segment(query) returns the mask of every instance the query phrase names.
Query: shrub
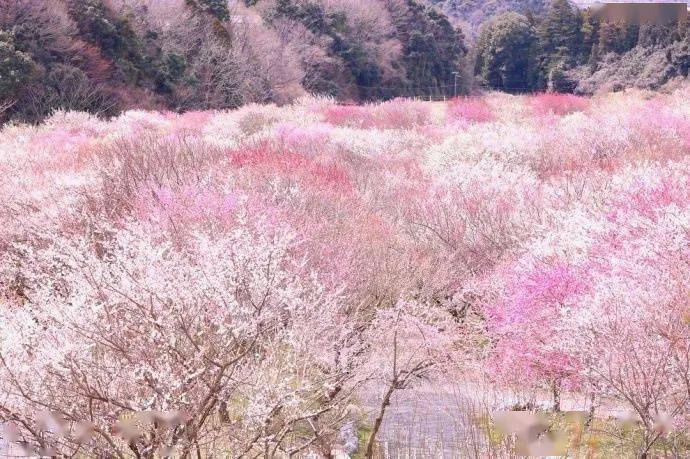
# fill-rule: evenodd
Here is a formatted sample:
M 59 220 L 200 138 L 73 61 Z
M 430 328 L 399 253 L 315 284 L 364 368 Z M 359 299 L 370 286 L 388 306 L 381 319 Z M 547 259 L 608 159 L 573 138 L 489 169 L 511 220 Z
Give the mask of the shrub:
M 578 84 L 568 75 L 566 66 L 560 63 L 551 69 L 548 75 L 548 89 L 553 92 L 560 93 L 572 93 Z
M 337 126 L 358 127 L 363 127 L 371 125 L 373 121 L 373 115 L 367 107 L 363 107 L 352 105 L 347 106 L 339 105 L 327 107 L 324 111 L 324 118 L 326 122 Z
M 409 100 L 397 99 L 389 102 L 360 106 L 351 105 L 347 106 L 339 105 L 327 107 L 324 111 L 325 122 L 339 126 L 362 128 L 395 129 L 407 129 L 422 126 L 428 123 L 430 114 L 429 109 L 424 104 Z
M 448 103 L 448 112 L 452 119 L 476 123 L 480 123 L 492 121 L 494 118 L 491 108 L 485 100 L 477 98 L 457 98 Z
M 115 95 L 102 86 L 95 83 L 81 70 L 69 65 L 58 64 L 51 68 L 39 84 L 32 87 L 27 93 L 17 108 L 24 118 L 30 120 L 39 120 L 59 110 L 67 110 L 84 111 L 105 116 L 112 115 L 118 111 L 118 102 Z
M 530 103 L 535 114 L 539 116 L 550 115 L 548 114 L 560 116 L 571 114 L 577 112 L 585 111 L 589 106 L 589 101 L 587 98 L 570 94 L 546 93 L 531 97 Z

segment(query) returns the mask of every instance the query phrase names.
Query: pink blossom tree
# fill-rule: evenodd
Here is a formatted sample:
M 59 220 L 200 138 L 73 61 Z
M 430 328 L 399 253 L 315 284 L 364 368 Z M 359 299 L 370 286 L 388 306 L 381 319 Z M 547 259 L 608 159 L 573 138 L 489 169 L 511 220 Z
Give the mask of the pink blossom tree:
M 84 448 L 94 454 L 147 456 L 172 448 L 184 457 L 204 451 L 231 451 L 239 456 L 255 451 L 293 453 L 320 441 L 326 446 L 336 431 L 357 384 L 358 343 L 351 339 L 355 315 L 345 315 L 336 298 L 327 293 L 289 257 L 290 235 L 280 230 L 265 235 L 240 227 L 222 236 L 194 235 L 182 248 L 151 232 L 152 228 L 133 222 L 100 242 L 90 238 L 48 241 L 40 249 L 18 244 L 15 254 L 23 276 L 24 289 L 2 300 L 3 323 L 0 379 L 3 389 L 0 418 L 18 429 L 18 439 L 31 451 L 73 454 Z M 46 411 L 63 421 L 60 432 L 41 430 L 39 413 Z M 91 436 L 77 435 L 85 429 Z

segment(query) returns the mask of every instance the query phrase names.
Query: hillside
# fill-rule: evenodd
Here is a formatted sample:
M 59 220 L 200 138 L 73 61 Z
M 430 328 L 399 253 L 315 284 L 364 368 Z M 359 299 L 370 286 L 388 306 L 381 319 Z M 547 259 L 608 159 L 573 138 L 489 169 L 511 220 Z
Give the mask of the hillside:
M 235 108 L 248 103 L 287 103 L 309 93 L 332 96 L 341 100 L 364 101 L 406 96 L 440 97 L 455 92 L 456 72 L 466 73 L 464 59 L 467 51 L 462 33 L 454 28 L 444 15 L 413 0 L 256 0 L 252 1 L 202 0 L 0 0 L 0 123 L 9 119 L 36 122 L 56 110 L 82 110 L 108 117 L 130 108 L 167 109 L 178 111 Z
M 463 26 L 464 30 L 471 36 L 475 36 L 483 23 L 498 15 L 508 12 L 515 12 L 523 14 L 530 12 L 535 15 L 543 14 L 551 4 L 551 0 L 426 0 L 426 3 L 437 7 L 455 21 Z M 571 4 L 581 9 L 586 9 L 598 0 L 570 0 Z M 684 2 L 681 0 L 672 0 L 676 2 Z M 652 3 L 656 0 L 648 0 Z M 612 0 L 616 2 L 623 0 Z
M 251 103 L 287 104 L 307 95 L 327 96 L 350 104 L 410 97 L 439 100 L 483 88 L 513 92 L 551 91 L 589 94 L 603 90 L 617 90 L 632 86 L 655 89 L 673 80 L 686 78 L 690 69 L 690 37 L 687 24 L 674 24 L 664 28 L 634 27 L 600 23 L 586 11 L 574 8 L 568 0 L 428 0 L 297 0 L 0 0 L 0 121 L 38 122 L 59 110 L 79 110 L 109 118 L 129 109 L 188 111 L 235 108 Z
M 566 0 L 553 0 L 545 11 L 538 15 L 526 15 L 514 12 L 502 13 L 483 24 L 474 45 L 475 53 L 474 69 L 477 84 L 484 88 L 514 92 L 548 91 L 590 94 L 602 91 L 616 91 L 629 87 L 657 89 L 671 82 L 687 78 L 690 68 L 690 25 L 685 19 L 659 24 L 645 23 L 637 24 L 605 20 L 588 9 L 578 9 Z
M 544 12 L 550 3 L 550 0 L 427 0 L 427 3 L 432 4 L 438 7 L 454 20 L 463 25 L 469 35 L 474 36 L 484 22 L 502 13 L 513 11 L 524 14 L 529 11 L 535 14 L 540 14 Z

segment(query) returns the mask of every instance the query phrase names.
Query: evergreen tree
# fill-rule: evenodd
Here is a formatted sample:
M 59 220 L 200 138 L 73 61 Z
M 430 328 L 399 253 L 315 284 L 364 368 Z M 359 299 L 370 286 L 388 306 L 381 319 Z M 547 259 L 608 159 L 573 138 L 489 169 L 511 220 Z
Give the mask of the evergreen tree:
M 690 72 L 690 35 L 686 35 L 679 41 L 673 44 L 673 45 L 669 50 L 667 54 L 667 60 L 672 67 L 674 76 L 680 76 L 687 78 Z
M 197 0 L 198 7 L 203 11 L 207 12 L 213 16 L 220 21 L 224 21 L 228 20 L 230 16 L 228 8 L 228 4 L 227 0 Z
M 548 91 L 568 93 L 573 92 L 576 86 L 576 82 L 567 76 L 567 69 L 564 63 L 561 63 L 551 68 L 548 77 Z
M 477 42 L 477 59 L 475 71 L 485 85 L 492 88 L 512 92 L 530 90 L 533 84 L 531 71 L 533 67 L 532 62 L 536 40 L 535 32 L 527 17 L 517 13 L 506 13 L 491 21 L 483 27 Z
M 648 24 L 641 26 L 626 23 L 622 21 L 603 21 L 599 27 L 599 39 L 600 51 L 604 53 L 609 52 L 623 53 L 630 50 L 636 46 L 641 38 L 645 45 L 652 44 L 658 40 L 658 33 L 660 29 L 665 27 Z
M 273 8 L 267 13 L 267 21 L 273 23 L 281 18 L 293 20 L 300 23 L 315 35 L 329 39 L 328 53 L 339 61 L 343 66 L 334 66 L 331 62 L 307 69 L 307 73 L 304 80 L 306 89 L 315 92 L 338 96 L 345 88 L 336 84 L 339 80 L 345 84 L 354 84 L 361 99 L 373 99 L 381 97 L 382 72 L 377 63 L 365 50 L 363 44 L 358 41 L 348 26 L 347 17 L 341 13 L 328 13 L 321 3 L 308 0 L 303 2 L 297 2 L 293 0 L 277 0 Z
M 582 14 L 580 35 L 581 43 L 578 53 L 579 63 L 591 63 L 591 56 L 595 51 L 599 38 L 599 33 L 600 23 L 597 17 L 593 14 L 591 10 L 587 8 Z M 595 60 L 599 58 L 596 55 Z
M 16 48 L 13 34 L 4 31 L 0 29 L 0 105 L 4 105 L 12 98 L 18 96 L 22 89 L 30 80 L 33 69 L 35 65 L 30 55 L 21 51 Z
M 591 51 L 588 58 L 587 64 L 589 68 L 590 72 L 595 72 L 598 68 L 599 56 L 600 58 L 599 49 L 599 44 L 595 43 L 592 47 Z
M 80 35 L 93 44 L 98 46 L 106 56 L 115 59 L 124 59 L 135 61 L 141 59 L 138 40 L 136 35 L 128 21 L 114 13 L 102 0 L 68 0 L 68 6 L 70 15 L 76 22 Z
M 577 58 L 581 48 L 581 20 L 580 12 L 567 0 L 553 0 L 544 18 L 538 27 L 537 32 L 541 54 L 540 58 L 542 71 L 547 75 L 555 65 L 563 65 L 567 67 L 572 67 L 577 64 Z
M 408 13 L 404 16 L 404 20 L 397 24 L 398 31 L 397 38 L 403 43 L 403 65 L 407 82 L 407 95 L 452 95 L 454 90 L 455 73 L 461 71 L 462 61 L 467 52 L 462 32 L 451 25 L 446 16 L 431 8 L 425 7 L 413 0 L 407 0 Z

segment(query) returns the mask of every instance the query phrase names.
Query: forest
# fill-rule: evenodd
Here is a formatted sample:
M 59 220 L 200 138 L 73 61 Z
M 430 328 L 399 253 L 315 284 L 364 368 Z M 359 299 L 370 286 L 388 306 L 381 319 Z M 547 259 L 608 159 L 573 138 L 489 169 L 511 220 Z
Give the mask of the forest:
M 621 90 L 627 87 L 658 89 L 686 77 L 690 66 L 690 39 L 686 23 L 640 26 L 603 21 L 566 0 L 548 2 L 491 2 L 472 26 L 463 28 L 458 15 L 471 20 L 478 8 L 474 3 L 442 5 L 414 0 L 252 0 L 232 2 L 217 0 L 0 0 L 0 121 L 38 122 L 57 110 L 79 110 L 107 117 L 132 108 L 176 111 L 236 108 L 248 103 L 289 103 L 307 94 L 332 97 L 340 101 L 354 103 L 408 97 L 437 100 L 489 89 L 520 93 L 549 91 L 585 94 Z
M 461 32 L 450 24 L 445 16 L 412 0 L 359 1 L 331 0 L 271 0 L 231 3 L 219 0 L 0 0 L 0 111 L 6 119 L 37 122 L 57 109 L 86 111 L 103 116 L 111 116 L 129 108 L 166 109 L 177 111 L 236 108 L 247 103 L 286 103 L 308 93 L 335 97 L 341 100 L 360 101 L 419 95 L 450 95 L 467 49 Z

